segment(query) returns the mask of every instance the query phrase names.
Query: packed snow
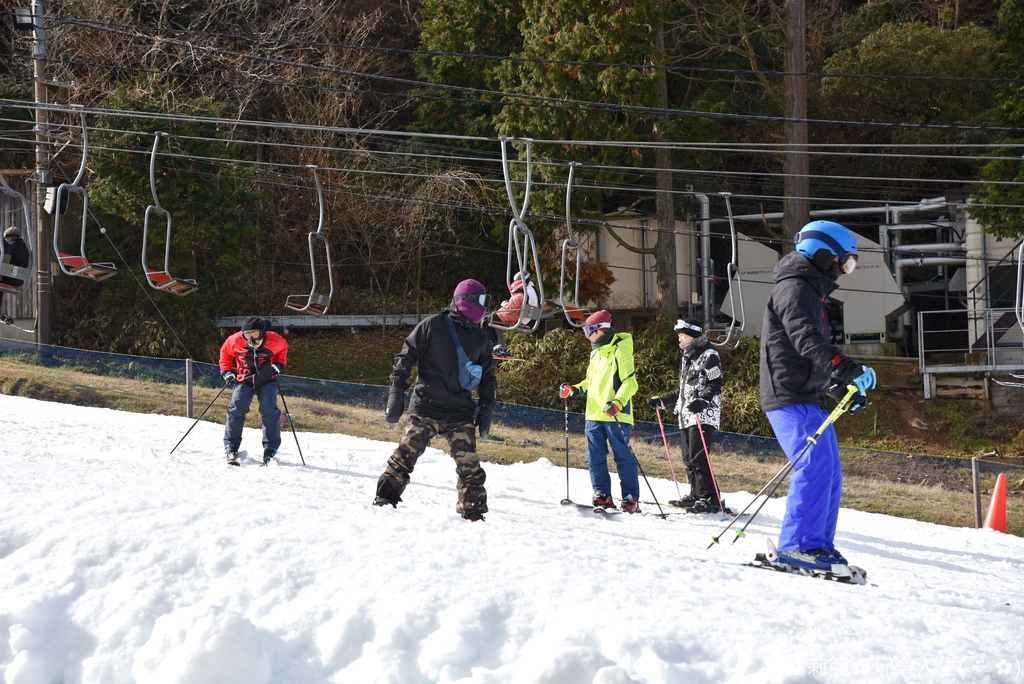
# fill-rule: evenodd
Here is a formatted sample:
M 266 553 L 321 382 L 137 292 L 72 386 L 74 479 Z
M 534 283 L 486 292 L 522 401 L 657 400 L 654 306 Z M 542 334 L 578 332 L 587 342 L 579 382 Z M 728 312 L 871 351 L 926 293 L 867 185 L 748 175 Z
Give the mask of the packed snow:
M 868 585 L 854 586 L 742 566 L 777 535 L 785 500 L 771 500 L 741 539 L 706 548 L 728 521 L 719 516 L 598 515 L 558 503 L 566 494 L 585 502 L 590 494 L 586 471 L 566 472 L 557 459 L 508 466 L 486 465 L 490 512 L 483 522 L 468 523 L 457 515 L 454 464 L 446 452 L 431 447 L 422 458 L 398 509 L 372 507 L 375 482 L 395 444 L 336 434 L 298 433 L 305 466 L 288 431 L 278 461 L 265 469 L 249 458 L 240 469 L 224 464 L 219 425 L 202 421 L 172 455 L 170 450 L 193 423 L 188 418 L 126 413 L 2 396 L 0 406 L 9 429 L 0 470 L 0 671 L 6 684 L 98 683 L 179 684 L 360 683 L 588 684 L 740 682 L 1024 682 L 1024 539 L 987 530 L 953 528 L 843 509 L 836 546 L 855 564 L 868 570 Z M 660 502 L 678 496 L 671 480 L 650 481 Z M 242 449 L 261 455 L 258 430 L 246 429 Z M 744 507 L 753 493 L 725 493 L 730 507 Z

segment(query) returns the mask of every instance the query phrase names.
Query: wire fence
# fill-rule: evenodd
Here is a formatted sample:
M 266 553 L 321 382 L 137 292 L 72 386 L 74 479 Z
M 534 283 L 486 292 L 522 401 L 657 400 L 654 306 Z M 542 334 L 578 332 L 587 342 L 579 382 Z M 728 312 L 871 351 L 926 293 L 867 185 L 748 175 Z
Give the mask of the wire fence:
M 0 339 L 0 355 L 45 367 L 73 367 L 99 375 L 181 385 L 183 394 L 187 383 L 186 361 L 182 360 L 147 357 L 82 350 Z M 930 469 L 940 468 L 946 472 L 945 481 L 948 486 L 951 471 L 960 472 L 951 479 L 969 489 L 972 459 L 918 455 L 843 446 L 841 450 L 847 474 L 879 473 L 891 479 L 928 484 Z M 332 403 L 384 409 L 389 387 L 282 375 L 278 380 L 287 395 Z M 566 414 L 562 411 L 498 402 L 494 415 L 495 422 L 510 427 L 549 431 L 565 430 Z M 717 431 L 709 451 L 725 451 L 761 459 L 784 459 L 785 455 L 774 438 Z M 193 361 L 193 383 L 217 389 L 223 385 L 218 366 Z M 1024 462 L 1002 461 L 984 458 L 978 460 L 981 473 L 1009 472 L 1011 477 L 1024 478 Z M 661 444 L 661 429 L 657 423 L 638 422 L 633 426 L 632 440 Z M 583 434 L 586 419 L 571 406 L 568 416 L 569 430 L 574 434 Z M 665 424 L 665 433 L 670 445 L 677 444 L 680 429 L 674 424 Z

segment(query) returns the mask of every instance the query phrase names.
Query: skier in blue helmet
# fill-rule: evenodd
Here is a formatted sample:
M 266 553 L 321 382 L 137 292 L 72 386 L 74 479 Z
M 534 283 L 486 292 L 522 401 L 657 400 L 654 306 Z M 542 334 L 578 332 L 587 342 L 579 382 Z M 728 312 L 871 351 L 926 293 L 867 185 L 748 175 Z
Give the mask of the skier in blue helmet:
M 760 351 L 760 402 L 786 456 L 793 462 L 827 418 L 826 395 L 840 401 L 851 384 L 859 389 L 850 411 L 867 406 L 866 391 L 877 386 L 874 370 L 846 356 L 830 339 L 830 327 L 825 307 L 829 295 L 838 288 L 837 278 L 856 269 L 858 254 L 856 235 L 844 226 L 830 221 L 814 221 L 805 225 L 795 237 L 795 251 L 783 256 L 773 271 L 774 286 L 764 313 Z M 805 570 L 831 570 L 833 565 L 848 565 L 834 544 L 842 487 L 842 473 L 835 430 L 830 424 L 792 471 L 778 548 L 778 561 Z

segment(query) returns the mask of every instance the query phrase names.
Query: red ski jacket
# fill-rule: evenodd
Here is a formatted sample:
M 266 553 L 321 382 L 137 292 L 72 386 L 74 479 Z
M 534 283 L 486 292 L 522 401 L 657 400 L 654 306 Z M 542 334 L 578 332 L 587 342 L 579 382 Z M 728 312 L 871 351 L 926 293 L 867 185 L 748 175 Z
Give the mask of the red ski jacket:
M 272 331 L 266 331 L 264 344 L 255 349 L 250 348 L 243 338 L 241 332 L 237 332 L 227 338 L 221 348 L 219 367 L 222 373 L 226 371 L 233 371 L 236 376 L 236 381 L 240 383 L 244 382 L 257 389 L 276 377 L 270 364 L 276 363 L 282 368 L 286 365 L 288 345 L 283 337 Z

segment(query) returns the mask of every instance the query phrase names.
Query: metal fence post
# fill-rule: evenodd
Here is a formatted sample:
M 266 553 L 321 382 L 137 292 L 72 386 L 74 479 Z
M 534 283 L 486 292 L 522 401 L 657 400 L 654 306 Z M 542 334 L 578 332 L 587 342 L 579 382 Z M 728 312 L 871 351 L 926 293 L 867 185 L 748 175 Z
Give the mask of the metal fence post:
M 975 518 L 976 528 L 980 529 L 982 526 L 982 510 L 980 484 L 979 461 L 978 457 L 972 457 L 972 487 L 974 496 L 975 510 Z
M 189 419 L 193 418 L 194 397 L 193 392 L 193 361 L 191 358 L 187 358 L 185 363 L 186 383 L 186 414 Z

